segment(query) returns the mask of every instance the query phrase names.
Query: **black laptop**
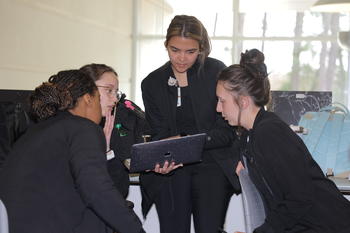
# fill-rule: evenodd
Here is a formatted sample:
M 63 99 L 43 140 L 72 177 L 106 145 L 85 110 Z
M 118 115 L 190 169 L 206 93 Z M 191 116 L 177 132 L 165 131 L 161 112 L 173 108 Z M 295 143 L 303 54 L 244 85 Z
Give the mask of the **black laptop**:
M 165 161 L 185 164 L 197 162 L 201 162 L 202 153 L 204 145 L 206 138 L 206 134 L 197 134 L 174 139 L 167 139 L 156 141 L 137 144 L 134 144 L 131 149 L 131 153 L 130 170 L 131 173 L 139 172 L 147 170 L 153 170 L 157 163 L 163 166 Z

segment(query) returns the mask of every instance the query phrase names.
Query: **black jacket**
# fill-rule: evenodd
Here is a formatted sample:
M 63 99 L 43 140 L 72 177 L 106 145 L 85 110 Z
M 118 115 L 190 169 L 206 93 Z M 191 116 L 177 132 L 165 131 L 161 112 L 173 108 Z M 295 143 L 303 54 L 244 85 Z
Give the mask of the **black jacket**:
M 316 162 L 314 161 L 300 137 L 291 130 L 288 125 L 281 120 L 273 113 L 261 109 L 258 114 L 253 125 L 253 129 L 249 131 L 249 138 L 246 150 L 241 151 L 246 155 L 248 169 L 252 180 L 262 195 L 264 201 L 267 214 L 266 219 L 264 224 L 256 229 L 255 232 L 260 233 L 294 233 L 298 232 L 313 233 L 341 233 L 350 232 L 350 202 L 344 198 L 332 181 L 325 177 Z
M 149 127 L 145 119 L 144 118 L 144 114 L 140 108 L 129 100 L 124 99 L 118 103 L 116 117 L 110 143 L 110 148 L 115 152 L 115 158 L 107 161 L 108 169 L 109 173 L 114 183 L 123 196 L 127 198 L 129 186 L 129 172 L 127 168 L 123 165 L 124 160 L 130 158 L 130 154 L 131 148 L 133 144 L 143 142 L 143 135 L 148 133 Z M 125 104 L 127 100 L 130 104 Z M 131 110 L 130 105 L 133 105 Z
M 100 233 L 104 232 L 136 233 L 142 231 L 142 225 L 135 213 L 126 206 L 126 202 L 114 186 L 107 171 L 105 150 L 106 146 L 103 133 L 100 127 L 85 118 L 74 116 L 68 112 L 61 112 L 56 116 L 32 126 L 16 143 L 4 165 L 3 169 L 0 173 L 0 198 L 7 208 L 11 233 L 33 232 L 37 233 L 88 232 Z
M 216 93 L 216 80 L 218 73 L 226 66 L 221 62 L 212 58 L 207 58 L 202 68 L 199 71 L 199 62 L 196 63 L 187 71 L 188 85 L 190 92 L 196 126 L 198 133 L 207 133 L 207 139 L 203 156 L 210 156 L 218 163 L 236 190 L 240 188 L 235 169 L 239 157 L 239 153 L 233 143 L 235 140 L 235 134 L 233 130 L 216 111 L 217 100 Z M 157 140 L 180 134 L 182 132 L 177 132 L 176 123 L 176 106 L 177 100 L 176 96 L 170 94 L 168 80 L 170 76 L 175 77 L 171 68 L 170 61 L 166 64 L 149 74 L 142 82 L 141 86 L 146 115 L 146 119 L 150 125 L 152 134 L 152 140 Z M 143 197 L 142 203 L 144 216 L 147 213 L 154 200 L 157 193 L 161 188 L 162 179 L 166 179 L 167 176 L 150 173 L 141 175 L 141 185 Z

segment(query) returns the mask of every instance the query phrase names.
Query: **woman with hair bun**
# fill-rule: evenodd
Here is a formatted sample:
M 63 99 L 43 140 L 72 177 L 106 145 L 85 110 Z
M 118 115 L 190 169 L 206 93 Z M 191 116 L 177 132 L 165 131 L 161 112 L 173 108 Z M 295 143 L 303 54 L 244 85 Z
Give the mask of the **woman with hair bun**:
M 242 127 L 247 132 L 246 143 L 241 149 L 241 160 L 236 169 L 237 174 L 246 167 L 249 172 L 249 176 L 259 192 L 264 204 L 266 216 L 264 223 L 255 229 L 254 233 L 343 233 L 350 232 L 350 202 L 344 198 L 332 181 L 325 177 L 320 168 L 314 160 L 299 136 L 291 130 L 289 126 L 273 113 L 264 110 L 264 106 L 268 103 L 270 95 L 270 85 L 263 53 L 256 49 L 252 49 L 242 54 L 240 64 L 233 65 L 223 70 L 219 76 L 216 91 L 218 97 L 217 110 L 228 121 L 230 125 Z
M 106 158 L 105 154 L 106 144 L 103 132 L 98 125 L 101 119 L 101 110 L 99 93 L 94 82 L 89 76 L 78 70 L 66 70 L 50 77 L 48 81 L 36 88 L 30 99 L 32 116 L 37 119 L 38 123 L 32 126 L 16 143 L 12 151 L 9 155 L 0 174 L 0 198 L 4 203 L 8 213 L 9 221 L 9 228 L 11 233 L 33 232 L 38 233 L 60 233 L 64 232 L 89 233 L 109 233 L 116 232 L 120 233 L 143 232 L 141 223 L 134 212 L 128 208 L 124 199 L 114 186 L 106 167 Z

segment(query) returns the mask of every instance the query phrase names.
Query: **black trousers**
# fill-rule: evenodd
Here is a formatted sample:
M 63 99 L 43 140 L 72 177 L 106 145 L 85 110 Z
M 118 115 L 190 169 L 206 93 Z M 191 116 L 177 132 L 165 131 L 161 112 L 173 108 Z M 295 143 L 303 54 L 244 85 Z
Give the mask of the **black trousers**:
M 156 208 L 158 213 L 161 233 L 190 233 L 191 219 L 191 214 L 193 214 L 194 226 L 196 233 L 217 233 L 219 228 L 223 227 L 229 202 L 234 190 L 230 183 L 219 166 L 215 161 L 208 163 L 201 163 L 193 165 L 188 165 L 176 170 L 167 180 L 155 201 Z

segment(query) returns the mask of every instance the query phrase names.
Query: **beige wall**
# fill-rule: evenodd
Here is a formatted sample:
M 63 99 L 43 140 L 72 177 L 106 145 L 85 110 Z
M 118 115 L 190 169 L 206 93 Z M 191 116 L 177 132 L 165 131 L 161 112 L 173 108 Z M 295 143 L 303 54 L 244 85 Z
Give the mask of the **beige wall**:
M 32 89 L 47 79 L 51 75 L 62 69 L 78 68 L 83 65 L 91 62 L 100 63 L 105 63 L 115 68 L 120 77 L 120 88 L 127 93 L 130 91 L 131 57 L 132 42 L 131 38 L 132 28 L 132 0 L 0 0 L 0 89 Z

